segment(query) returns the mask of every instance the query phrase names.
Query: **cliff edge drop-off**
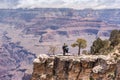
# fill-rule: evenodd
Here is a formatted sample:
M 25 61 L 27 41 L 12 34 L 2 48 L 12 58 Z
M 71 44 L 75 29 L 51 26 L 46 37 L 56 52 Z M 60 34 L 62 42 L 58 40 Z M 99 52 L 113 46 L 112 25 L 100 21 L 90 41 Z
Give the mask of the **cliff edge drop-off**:
M 116 50 L 116 51 L 108 55 L 89 55 L 73 56 L 59 56 L 61 55 L 54 56 L 50 56 L 43 54 L 42 53 L 39 57 L 34 60 L 34 65 L 33 72 L 31 80 L 120 80 L 120 55 L 119 51 Z

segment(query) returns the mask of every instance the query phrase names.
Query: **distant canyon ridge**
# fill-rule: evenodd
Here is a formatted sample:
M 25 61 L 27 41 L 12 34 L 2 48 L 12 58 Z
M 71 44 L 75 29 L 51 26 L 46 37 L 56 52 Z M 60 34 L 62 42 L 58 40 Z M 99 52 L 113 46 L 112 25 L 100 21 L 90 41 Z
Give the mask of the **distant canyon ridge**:
M 40 42 L 43 45 L 63 45 L 63 43 L 66 43 L 70 45 L 78 38 L 83 38 L 87 40 L 88 42 L 88 48 L 86 49 L 89 49 L 92 43 L 97 37 L 101 37 L 103 39 L 108 39 L 110 35 L 111 30 L 118 29 L 120 29 L 120 9 L 109 9 L 97 10 L 89 9 L 77 10 L 65 8 L 37 8 L 33 9 L 0 9 L 0 23 L 7 24 L 11 25 L 9 26 L 14 26 L 15 29 L 19 29 L 23 31 L 20 32 L 24 35 L 34 35 L 31 37 L 37 37 L 37 41 L 34 42 L 39 42 L 33 46 L 35 47 L 37 47 L 41 45 Z M 1 25 L 0 27 L 2 27 Z

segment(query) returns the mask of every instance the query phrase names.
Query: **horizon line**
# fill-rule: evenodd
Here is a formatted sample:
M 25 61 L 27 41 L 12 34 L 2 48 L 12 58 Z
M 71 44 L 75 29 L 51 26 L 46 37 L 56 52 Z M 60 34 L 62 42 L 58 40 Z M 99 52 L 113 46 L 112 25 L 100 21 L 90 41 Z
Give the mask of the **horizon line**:
M 104 8 L 100 9 L 90 8 L 79 9 L 73 8 L 63 8 L 65 7 L 56 8 L 50 7 L 52 8 L 45 7 L 47 8 L 40 7 L 38 8 L 0 8 L 1 11 L 2 9 L 5 10 L 5 9 L 8 10 L 6 9 L 12 10 L 23 9 L 27 9 L 25 10 L 29 9 L 27 10 L 38 9 L 65 9 L 78 10 L 116 10 L 120 9 L 120 8 Z

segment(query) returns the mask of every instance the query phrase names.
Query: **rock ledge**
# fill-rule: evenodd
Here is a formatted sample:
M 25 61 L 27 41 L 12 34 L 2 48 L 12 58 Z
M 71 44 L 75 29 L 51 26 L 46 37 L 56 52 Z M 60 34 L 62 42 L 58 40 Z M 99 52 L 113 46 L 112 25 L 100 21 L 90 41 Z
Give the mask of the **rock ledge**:
M 118 55 L 114 54 L 105 56 L 106 55 L 89 55 L 73 56 L 50 56 L 43 54 L 34 60 L 34 67 L 33 71 L 32 78 L 31 80 L 120 80 L 120 60 Z

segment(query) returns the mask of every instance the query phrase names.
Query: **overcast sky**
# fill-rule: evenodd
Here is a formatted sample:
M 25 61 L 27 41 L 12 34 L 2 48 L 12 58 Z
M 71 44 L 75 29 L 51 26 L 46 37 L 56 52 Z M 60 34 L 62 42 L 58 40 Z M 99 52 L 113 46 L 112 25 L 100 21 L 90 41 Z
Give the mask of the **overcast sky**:
M 106 9 L 113 8 L 120 8 L 120 0 L 0 0 L 0 8 L 70 8 L 79 9 L 90 8 L 97 9 L 101 9 L 108 8 Z

